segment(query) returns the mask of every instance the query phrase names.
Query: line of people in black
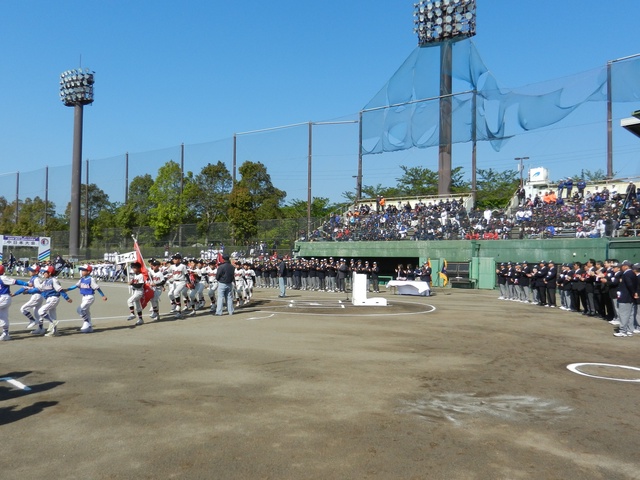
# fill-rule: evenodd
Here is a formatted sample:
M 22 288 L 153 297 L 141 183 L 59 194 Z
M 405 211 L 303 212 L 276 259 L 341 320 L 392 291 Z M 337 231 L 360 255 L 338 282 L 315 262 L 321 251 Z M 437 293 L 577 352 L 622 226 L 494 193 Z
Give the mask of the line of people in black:
M 531 264 L 525 261 L 520 263 L 510 262 L 502 263 L 496 267 L 497 282 L 500 292 L 499 300 L 517 301 L 553 308 L 557 307 L 557 296 L 560 296 L 560 309 L 606 320 L 615 325 L 619 325 L 620 320 L 618 311 L 622 277 L 626 270 L 632 270 L 636 276 L 640 275 L 640 263 L 632 264 L 628 261 L 620 262 L 616 259 L 600 261 L 589 259 L 584 263 L 577 261 L 570 263 L 557 264 L 553 261 L 542 261 L 536 264 Z M 638 288 L 639 283 L 636 278 L 635 291 L 631 293 L 636 305 L 640 302 Z M 637 305 L 633 314 L 635 320 L 637 313 Z
M 345 258 L 335 259 L 331 257 L 327 259 L 307 258 L 284 259 L 285 268 L 286 288 L 297 290 L 320 291 L 335 293 L 350 290 L 351 273 L 355 272 L 367 275 L 368 285 L 368 290 L 375 293 L 379 293 L 379 278 L 380 270 L 376 261 L 372 262 L 352 259 L 348 262 Z M 263 288 L 277 288 L 277 267 L 274 261 L 263 261 L 253 265 L 256 276 L 257 286 Z

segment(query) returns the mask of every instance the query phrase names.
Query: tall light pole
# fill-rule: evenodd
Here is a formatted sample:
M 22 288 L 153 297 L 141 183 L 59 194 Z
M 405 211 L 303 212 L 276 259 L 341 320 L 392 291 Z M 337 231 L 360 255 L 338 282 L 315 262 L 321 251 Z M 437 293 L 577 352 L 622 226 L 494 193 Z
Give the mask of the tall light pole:
M 72 166 L 69 241 L 69 255 L 77 259 L 79 255 L 80 233 L 81 182 L 82 162 L 83 107 L 93 102 L 94 72 L 87 69 L 80 69 L 64 71 L 60 76 L 60 98 L 66 107 L 74 107 L 74 132 Z
M 524 184 L 523 183 L 523 163 L 525 160 L 529 160 L 529 157 L 516 157 L 515 160 L 519 162 L 519 166 L 518 166 L 520 174 L 520 182 L 521 188 Z
M 442 195 L 450 194 L 451 185 L 452 119 L 452 45 L 457 41 L 474 36 L 476 32 L 476 0 L 421 0 L 414 4 L 415 27 L 414 31 L 418 36 L 418 42 L 420 47 L 440 46 L 440 103 L 439 132 L 438 193 Z

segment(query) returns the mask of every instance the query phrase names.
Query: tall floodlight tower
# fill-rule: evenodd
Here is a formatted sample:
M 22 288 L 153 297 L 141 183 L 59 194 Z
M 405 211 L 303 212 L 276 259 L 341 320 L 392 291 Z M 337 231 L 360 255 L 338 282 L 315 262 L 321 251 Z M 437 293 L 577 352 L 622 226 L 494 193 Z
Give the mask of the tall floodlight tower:
M 420 47 L 440 46 L 440 100 L 439 135 L 439 163 L 438 170 L 439 174 L 438 191 L 439 195 L 450 194 L 451 184 L 452 118 L 452 44 L 457 41 L 474 36 L 476 32 L 476 0 L 422 0 L 414 5 L 415 26 L 414 31 L 418 36 L 418 42 Z
M 82 166 L 81 162 L 82 152 L 83 120 L 83 107 L 94 102 L 93 88 L 95 72 L 81 68 L 63 72 L 60 76 L 60 98 L 66 107 L 74 107 L 74 130 L 71 189 L 69 255 L 78 259 L 80 239 L 80 199 Z

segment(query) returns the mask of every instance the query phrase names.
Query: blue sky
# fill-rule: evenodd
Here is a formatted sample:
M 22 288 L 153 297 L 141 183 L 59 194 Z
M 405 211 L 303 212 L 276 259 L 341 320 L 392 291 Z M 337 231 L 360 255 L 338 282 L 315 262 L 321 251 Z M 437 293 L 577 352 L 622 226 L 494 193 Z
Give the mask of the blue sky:
M 376 94 L 418 44 L 413 31 L 413 2 L 393 0 L 253 1 L 74 1 L 3 0 L 0 4 L 1 89 L 4 95 L 0 112 L 0 196 L 15 197 L 15 175 L 9 172 L 20 171 L 20 196 L 43 196 L 43 167 L 50 166 L 50 197 L 62 211 L 68 199 L 74 112 L 58 100 L 59 73 L 81 65 L 96 71 L 95 103 L 85 109 L 83 158 L 90 159 L 90 182 L 99 184 L 116 201 L 123 201 L 124 153 L 130 152 L 130 177 L 146 172 L 154 174 L 165 160 L 179 160 L 181 142 L 185 144 L 185 168 L 197 172 L 208 161 L 224 160 L 231 168 L 231 137 L 236 133 L 310 121 L 349 120 Z M 550 0 L 478 0 L 477 36 L 473 39 L 484 61 L 504 87 L 517 87 L 574 74 L 604 65 L 607 61 L 640 52 L 637 30 L 640 1 Z M 479 167 L 513 168 L 515 156 L 530 156 L 529 167 L 547 166 L 553 178 L 571 175 L 582 169 L 606 169 L 606 121 L 604 105 L 586 109 L 561 125 L 514 139 L 501 152 L 479 145 Z M 238 137 L 238 160 L 264 161 L 276 186 L 288 192 L 288 200 L 307 198 L 307 126 Z M 314 126 L 313 195 L 340 201 L 342 191 L 354 189 L 357 164 L 357 127 L 353 125 Z M 401 165 L 437 168 L 437 150 L 427 149 L 364 157 L 365 185 L 394 185 Z M 625 176 L 640 175 L 640 140 L 619 128 L 619 119 L 640 108 L 640 103 L 614 107 L 614 170 Z M 454 146 L 454 163 L 468 170 L 468 145 Z

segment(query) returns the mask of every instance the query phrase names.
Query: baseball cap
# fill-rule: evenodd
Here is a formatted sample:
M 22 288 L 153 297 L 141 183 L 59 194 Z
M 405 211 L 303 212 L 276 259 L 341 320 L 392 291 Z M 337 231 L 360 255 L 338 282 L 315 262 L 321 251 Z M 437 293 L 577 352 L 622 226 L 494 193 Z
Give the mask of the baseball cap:
M 624 260 L 621 264 L 621 266 L 628 266 L 630 267 L 634 265 L 628 260 Z
M 81 266 L 80 265 L 79 270 L 85 270 L 91 273 L 93 269 L 91 265 L 86 264 L 86 265 Z

